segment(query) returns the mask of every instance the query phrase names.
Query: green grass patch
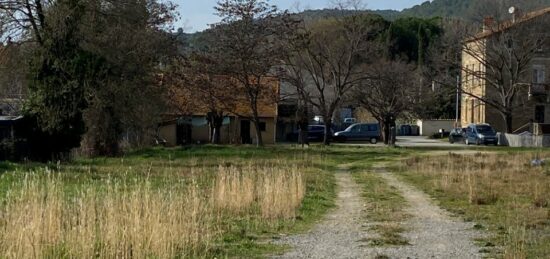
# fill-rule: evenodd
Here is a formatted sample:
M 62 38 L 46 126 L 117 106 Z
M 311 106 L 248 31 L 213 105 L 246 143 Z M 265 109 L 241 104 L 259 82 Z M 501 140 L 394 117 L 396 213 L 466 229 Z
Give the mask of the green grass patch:
M 354 178 L 362 187 L 363 192 L 362 194 L 365 199 L 367 212 L 366 217 L 369 222 L 374 224 L 370 229 L 375 232 L 378 236 L 366 240 L 370 246 L 393 246 L 408 245 L 408 242 L 401 234 L 406 231 L 401 225 L 409 216 L 403 211 L 407 205 L 405 200 L 398 190 L 388 184 L 377 172 L 372 171 L 354 172 Z

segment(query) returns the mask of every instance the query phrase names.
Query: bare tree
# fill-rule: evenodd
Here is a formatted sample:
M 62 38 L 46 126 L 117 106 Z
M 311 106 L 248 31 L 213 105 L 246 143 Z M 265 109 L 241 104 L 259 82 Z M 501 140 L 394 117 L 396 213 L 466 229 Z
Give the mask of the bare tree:
M 333 6 L 337 9 L 344 10 L 342 9 L 362 10 L 366 8 L 366 5 L 363 0 L 331 0 L 330 3 Z
M 28 40 L 34 40 L 41 45 L 43 44 L 43 31 L 46 26 L 46 18 L 45 9 L 54 1 L 48 0 L 0 0 L 0 41 L 6 41 L 10 39 L 14 39 L 19 41 Z M 29 38 L 29 31 L 33 35 Z
M 1 99 L 0 108 L 0 114 L 5 113 L 9 115 L 16 114 L 20 114 L 23 106 L 23 101 L 27 94 L 26 88 L 27 78 L 27 68 L 25 62 L 26 55 L 27 55 L 25 46 L 13 43 L 9 43 L 3 47 L 0 43 L 0 101 Z
M 304 26 L 295 41 L 291 45 L 294 50 L 293 57 L 288 59 L 287 66 L 292 67 L 288 76 L 305 83 L 295 84 L 298 93 L 308 93 L 307 101 L 320 113 L 323 118 L 325 130 L 324 144 L 329 146 L 333 115 L 349 91 L 354 87 L 359 85 L 365 78 L 362 68 L 367 61 L 373 49 L 371 41 L 382 31 L 384 22 L 380 19 L 375 17 L 358 15 L 341 18 L 334 18 L 320 21 L 310 26 Z
M 172 67 L 171 72 L 168 76 L 169 80 L 169 100 L 173 107 L 183 114 L 191 114 L 206 111 L 206 117 L 211 129 L 210 136 L 210 142 L 213 144 L 221 144 L 221 130 L 224 118 L 233 111 L 235 111 L 237 99 L 234 91 L 236 82 L 225 76 L 220 75 L 217 69 L 218 65 L 217 61 L 210 58 L 207 53 L 199 52 L 194 52 L 187 56 L 176 60 Z
M 292 32 L 292 22 L 286 12 L 280 12 L 276 6 L 271 6 L 264 0 L 226 0 L 218 2 L 218 6 L 215 8 L 219 15 L 224 19 L 212 28 L 216 34 L 215 41 L 211 46 L 217 55 L 216 59 L 223 60 L 223 73 L 239 82 L 238 87 L 234 90 L 244 92 L 251 112 L 249 118 L 254 124 L 256 133 L 257 145 L 263 146 L 262 134 L 260 124 L 259 103 L 268 101 L 270 94 L 274 104 L 279 96 L 275 96 L 277 91 L 273 91 L 266 82 L 269 76 L 274 76 L 274 67 L 280 64 L 286 50 L 281 39 L 286 38 L 285 34 Z
M 396 120 L 405 112 L 410 110 L 412 106 L 416 86 L 414 82 L 418 82 L 414 66 L 402 62 L 396 61 L 380 60 L 377 65 L 368 67 L 365 72 L 369 74 L 369 79 L 365 80 L 360 86 L 354 88 L 353 95 L 354 99 L 364 108 L 372 114 L 381 124 L 385 144 L 395 144 L 395 138 L 390 139 L 390 128 L 395 126 Z

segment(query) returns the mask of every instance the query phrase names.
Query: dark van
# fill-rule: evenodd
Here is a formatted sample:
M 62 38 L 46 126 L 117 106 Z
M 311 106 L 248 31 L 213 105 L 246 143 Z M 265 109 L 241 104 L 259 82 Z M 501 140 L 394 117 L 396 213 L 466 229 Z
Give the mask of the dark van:
M 491 125 L 487 124 L 470 124 L 466 129 L 465 137 L 465 141 L 466 145 L 473 144 L 479 145 L 483 144 L 486 145 L 491 144 L 498 145 L 498 140 L 496 132 Z
M 336 132 L 333 137 L 335 141 L 343 142 L 350 141 L 368 141 L 373 144 L 376 144 L 380 138 L 380 129 L 379 124 L 375 123 L 359 123 L 349 126 L 345 131 Z

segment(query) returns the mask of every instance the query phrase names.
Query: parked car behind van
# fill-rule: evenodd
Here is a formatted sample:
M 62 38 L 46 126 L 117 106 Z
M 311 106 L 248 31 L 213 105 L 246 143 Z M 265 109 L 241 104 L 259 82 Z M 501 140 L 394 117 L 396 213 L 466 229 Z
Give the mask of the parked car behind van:
M 344 131 L 336 132 L 333 137 L 335 141 L 343 142 L 350 141 L 368 141 L 373 144 L 376 144 L 380 138 L 380 126 L 376 123 L 358 123 L 350 126 Z
M 323 141 L 324 139 L 325 126 L 323 125 L 308 125 L 308 141 L 313 141 L 311 142 L 318 141 Z M 299 130 L 296 130 L 291 133 L 287 135 L 287 140 L 292 141 L 298 141 L 299 135 Z M 330 136 L 332 136 L 334 130 L 330 130 L 329 135 Z
M 465 141 L 466 145 L 473 144 L 479 145 L 483 144 L 486 145 L 491 144 L 498 145 L 498 140 L 496 132 L 491 125 L 487 124 L 470 124 L 466 130 L 465 137 Z
M 450 144 L 459 143 L 463 143 L 465 140 L 465 135 L 466 129 L 462 128 L 455 128 L 450 132 L 449 137 L 449 142 Z

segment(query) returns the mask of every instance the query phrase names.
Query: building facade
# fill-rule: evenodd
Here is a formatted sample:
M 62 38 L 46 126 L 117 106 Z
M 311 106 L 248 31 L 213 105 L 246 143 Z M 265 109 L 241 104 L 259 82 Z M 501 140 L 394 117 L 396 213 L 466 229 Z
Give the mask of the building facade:
M 539 11 L 524 14 L 516 13 L 512 14 L 515 18 L 497 25 L 492 18 L 486 18 L 483 31 L 465 41 L 462 54 L 462 67 L 461 126 L 464 127 L 472 123 L 489 123 L 498 131 L 503 132 L 507 131 L 507 125 L 511 125 L 511 131 L 525 131 L 534 123 L 550 123 L 550 92 L 548 76 L 550 72 L 550 41 L 548 36 L 550 24 L 550 7 Z M 512 116 L 508 121 L 502 113 L 503 105 L 508 100 L 513 100 L 505 106 L 511 111 Z

